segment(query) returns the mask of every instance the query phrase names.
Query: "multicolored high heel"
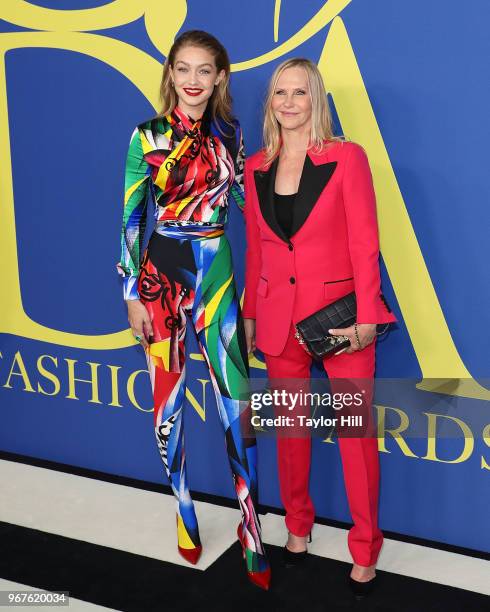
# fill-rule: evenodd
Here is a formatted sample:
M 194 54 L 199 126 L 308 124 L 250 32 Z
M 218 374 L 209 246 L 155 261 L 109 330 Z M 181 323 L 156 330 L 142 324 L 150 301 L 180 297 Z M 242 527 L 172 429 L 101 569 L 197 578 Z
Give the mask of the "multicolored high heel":
M 197 564 L 202 552 L 202 546 L 200 543 L 196 545 L 189 535 L 181 518 L 177 513 L 177 526 L 178 546 L 178 550 L 180 554 L 185 560 L 194 565 Z
M 265 590 L 268 590 L 270 585 L 271 572 L 268 560 L 267 560 L 266 556 L 253 551 L 246 547 L 244 540 L 242 529 L 242 524 L 240 523 L 237 529 L 237 535 L 242 547 L 243 557 L 246 561 L 247 567 L 247 574 L 250 581 L 257 586 Z

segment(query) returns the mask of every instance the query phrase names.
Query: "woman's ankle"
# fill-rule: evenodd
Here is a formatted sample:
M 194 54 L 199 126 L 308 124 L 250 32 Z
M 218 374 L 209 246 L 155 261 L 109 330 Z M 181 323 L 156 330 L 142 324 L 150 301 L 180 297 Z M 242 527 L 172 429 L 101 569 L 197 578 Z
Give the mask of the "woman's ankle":
M 288 531 L 288 540 L 286 545 L 288 549 L 292 552 L 304 552 L 307 548 L 307 542 L 308 536 L 297 536 Z
M 376 568 L 376 564 L 369 566 L 362 566 L 358 564 L 354 563 L 351 572 L 350 576 L 355 580 L 361 582 L 366 582 L 374 578 L 376 574 L 375 570 Z

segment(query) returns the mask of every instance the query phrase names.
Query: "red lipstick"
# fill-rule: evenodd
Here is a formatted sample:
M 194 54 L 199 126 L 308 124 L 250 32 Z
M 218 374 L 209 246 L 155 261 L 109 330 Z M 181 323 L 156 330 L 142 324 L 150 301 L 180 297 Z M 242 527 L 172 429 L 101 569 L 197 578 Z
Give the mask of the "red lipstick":
M 185 93 L 190 96 L 198 96 L 203 93 L 204 90 L 203 89 L 191 88 L 184 88 Z

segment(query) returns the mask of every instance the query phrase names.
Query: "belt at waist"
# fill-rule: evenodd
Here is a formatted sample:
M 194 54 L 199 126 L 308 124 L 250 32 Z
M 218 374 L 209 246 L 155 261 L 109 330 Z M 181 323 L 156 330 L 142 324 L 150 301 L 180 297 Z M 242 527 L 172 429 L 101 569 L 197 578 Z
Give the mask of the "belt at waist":
M 167 237 L 180 239 L 193 240 L 203 240 L 218 237 L 224 234 L 224 225 L 208 222 L 162 221 L 157 223 L 154 231 L 160 235 Z

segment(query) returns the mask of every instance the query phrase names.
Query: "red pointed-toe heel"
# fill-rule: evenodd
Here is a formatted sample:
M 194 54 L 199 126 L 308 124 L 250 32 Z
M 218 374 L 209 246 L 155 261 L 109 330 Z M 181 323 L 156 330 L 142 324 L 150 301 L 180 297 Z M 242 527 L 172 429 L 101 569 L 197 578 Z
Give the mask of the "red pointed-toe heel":
M 264 590 L 268 591 L 270 586 L 271 572 L 270 567 L 269 567 L 261 572 L 251 572 L 247 570 L 248 577 L 250 581 L 255 585 Z
M 178 546 L 178 550 L 180 554 L 185 560 L 194 565 L 196 565 L 201 555 L 202 551 L 202 546 L 198 546 L 193 548 L 188 549 Z
M 271 573 L 270 567 L 266 557 L 250 550 L 246 548 L 242 532 L 242 526 L 240 523 L 237 529 L 237 535 L 242 547 L 242 555 L 246 562 L 248 579 L 255 585 L 264 590 L 268 590 L 270 585 Z M 248 568 L 254 568 L 252 567 L 263 568 L 258 572 Z
M 181 556 L 188 562 L 194 565 L 196 565 L 202 553 L 202 546 L 200 543 L 199 535 L 197 532 L 193 534 L 193 537 L 191 538 L 180 516 L 177 513 L 176 517 L 177 529 L 178 551 Z

